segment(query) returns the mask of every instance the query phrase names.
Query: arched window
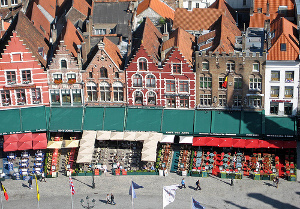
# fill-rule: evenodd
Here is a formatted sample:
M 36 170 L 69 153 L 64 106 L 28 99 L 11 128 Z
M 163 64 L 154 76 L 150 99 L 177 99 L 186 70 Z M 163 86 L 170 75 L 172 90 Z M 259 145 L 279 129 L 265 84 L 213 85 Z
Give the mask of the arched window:
M 147 75 L 146 80 L 146 87 L 155 88 L 156 87 L 155 76 L 153 75 Z
M 139 58 L 138 64 L 139 68 L 139 70 L 147 70 L 147 59 L 143 58 Z
M 148 93 L 148 105 L 156 105 L 156 96 L 155 92 L 151 91 L 149 92 Z
M 140 74 L 137 74 L 133 75 L 133 87 L 142 87 L 142 76 Z
M 97 86 L 96 84 L 92 82 L 88 82 L 87 85 L 87 89 L 88 101 L 93 102 L 97 101 Z
M 100 88 L 100 101 L 110 101 L 110 85 L 106 82 L 102 82 L 99 84 Z
M 123 86 L 121 82 L 114 82 L 112 86 L 113 86 L 114 101 L 117 102 L 122 102 L 123 100 Z
M 61 60 L 61 68 L 67 68 L 67 61 L 65 60 Z
M 103 78 L 108 78 L 107 69 L 103 67 L 100 69 L 100 77 Z
M 135 100 L 135 104 L 140 105 L 144 104 L 143 103 L 143 93 L 140 91 L 135 91 L 135 96 L 134 94 Z

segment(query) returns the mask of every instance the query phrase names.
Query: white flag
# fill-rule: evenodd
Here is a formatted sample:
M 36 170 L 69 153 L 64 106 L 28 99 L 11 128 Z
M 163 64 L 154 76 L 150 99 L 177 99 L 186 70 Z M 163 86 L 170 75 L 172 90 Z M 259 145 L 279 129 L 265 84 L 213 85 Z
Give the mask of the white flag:
M 167 206 L 167 205 L 175 200 L 176 190 L 177 189 L 179 185 L 170 185 L 172 186 L 167 186 L 163 187 L 163 207 Z

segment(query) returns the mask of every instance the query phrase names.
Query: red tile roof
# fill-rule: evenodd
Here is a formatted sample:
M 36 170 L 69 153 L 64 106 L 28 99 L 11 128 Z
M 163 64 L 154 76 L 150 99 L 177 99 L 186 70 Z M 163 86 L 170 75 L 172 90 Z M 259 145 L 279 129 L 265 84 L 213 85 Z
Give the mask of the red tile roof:
M 193 45 L 195 42 L 195 36 L 194 36 L 182 29 L 180 28 L 178 28 L 170 34 L 169 40 L 163 43 L 162 48 L 163 51 L 171 48 L 176 47 L 178 48 L 180 52 L 189 63 L 192 67 L 193 66 L 193 62 L 192 58 L 193 52 Z
M 138 6 L 137 11 L 137 15 L 141 14 L 144 11 L 148 8 L 150 8 L 154 11 L 161 16 L 165 18 L 172 19 L 172 20 L 174 19 L 174 15 L 175 11 L 173 9 L 163 2 L 159 0 L 143 0 Z
M 224 0 L 216 0 L 213 4 L 208 7 L 210 8 L 221 9 L 224 13 L 231 21 L 235 23 L 234 14 L 235 16 L 235 10 Z
M 33 1 L 32 13 L 31 17 L 31 21 L 32 21 L 34 25 L 41 34 L 43 34 L 46 39 L 49 40 L 50 36 L 50 23 L 44 15 L 37 6 L 38 5 L 34 2 Z
M 77 57 L 77 49 L 78 51 L 77 45 L 81 45 L 82 41 L 83 43 L 83 38 L 76 28 L 69 19 L 68 19 L 64 29 L 61 35 L 60 40 L 64 40 L 66 47 L 73 55 L 75 57 Z
M 84 0 L 73 0 L 73 7 L 81 13 L 87 17 L 91 14 L 91 6 Z
M 298 60 L 299 58 L 299 44 L 297 26 L 286 19 L 282 17 L 278 17 L 271 25 L 271 32 L 275 32 L 274 36 L 271 41 L 272 46 L 269 50 L 267 58 L 269 60 Z M 285 43 L 286 45 L 286 51 L 281 51 L 280 49 L 280 45 L 282 44 Z
M 256 14 L 258 9 L 258 8 L 262 8 L 262 13 L 265 13 L 266 15 L 267 9 L 267 4 L 269 1 L 269 14 L 279 13 L 278 12 L 278 7 L 281 6 L 287 6 L 288 8 L 288 14 L 286 14 L 290 17 L 293 17 L 294 15 L 294 0 L 254 0 L 254 5 L 253 10 Z
M 53 18 L 55 18 L 56 10 L 56 0 L 38 0 L 37 3 L 38 4 L 42 6 Z
M 264 28 L 264 24 L 266 20 L 270 20 L 270 24 L 271 23 L 278 17 L 276 16 L 280 16 L 280 14 L 274 13 L 275 14 L 271 14 L 268 16 L 264 15 L 266 14 L 260 13 L 254 13 L 254 14 L 250 16 L 250 20 L 249 27 L 258 28 Z
M 122 69 L 122 63 L 123 65 L 122 58 L 122 54 L 121 56 L 120 51 L 118 47 L 112 42 L 107 38 L 105 36 L 103 39 L 103 43 L 105 44 L 105 48 L 104 48 L 106 52 L 107 52 L 110 57 L 114 62 L 121 71 Z

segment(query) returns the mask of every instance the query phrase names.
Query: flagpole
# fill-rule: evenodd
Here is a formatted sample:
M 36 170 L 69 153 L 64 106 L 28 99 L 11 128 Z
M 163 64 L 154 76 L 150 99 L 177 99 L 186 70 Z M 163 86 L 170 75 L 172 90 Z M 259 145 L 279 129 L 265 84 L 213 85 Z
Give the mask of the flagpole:
M 191 208 L 192 209 L 193 209 L 193 200 L 192 199 L 193 199 L 191 195 Z
M 132 195 L 131 193 L 132 203 L 132 209 L 134 209 L 133 196 L 133 184 L 131 179 L 131 191 Z
M 73 197 L 72 192 L 72 187 L 70 186 L 71 202 L 71 209 L 73 209 L 73 198 L 72 195 Z M 70 180 L 70 175 L 69 177 L 69 182 Z M 69 183 L 70 185 L 70 182 Z
M 1 197 L 1 209 L 3 209 L 3 203 L 2 198 L 2 194 L 0 195 Z M 3 193 L 4 193 L 4 192 L 3 191 Z

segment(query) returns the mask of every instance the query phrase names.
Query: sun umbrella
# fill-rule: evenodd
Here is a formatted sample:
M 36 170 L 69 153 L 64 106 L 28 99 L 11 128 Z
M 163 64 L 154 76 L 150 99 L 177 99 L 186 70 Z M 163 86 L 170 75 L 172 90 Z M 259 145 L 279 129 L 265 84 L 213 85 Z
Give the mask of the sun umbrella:
M 21 134 L 19 138 L 19 142 L 33 141 L 32 140 L 32 133 L 23 133 L 25 134 Z
M 29 141 L 17 142 L 18 146 L 18 150 L 28 150 L 32 149 L 32 142 L 30 139 Z
M 4 142 L 3 145 L 3 151 L 5 152 L 14 151 L 18 150 L 18 146 L 17 141 L 12 141 L 14 142 Z
M 19 135 L 17 134 L 11 134 L 9 135 L 4 135 L 3 138 L 4 138 L 4 142 L 14 142 L 19 140 Z

